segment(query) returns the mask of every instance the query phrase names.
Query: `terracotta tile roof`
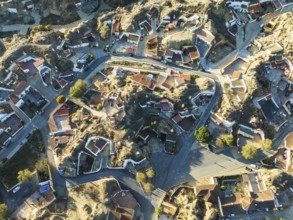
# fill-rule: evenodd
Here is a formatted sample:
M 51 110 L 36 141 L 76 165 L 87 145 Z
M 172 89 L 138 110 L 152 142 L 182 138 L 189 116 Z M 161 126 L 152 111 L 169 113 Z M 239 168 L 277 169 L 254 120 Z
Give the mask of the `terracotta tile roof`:
M 217 184 L 211 184 L 209 185 L 196 186 L 195 189 L 195 195 L 198 196 L 203 197 L 206 201 L 211 202 L 216 202 L 219 192 L 218 193 L 218 188 Z
M 37 68 L 41 66 L 43 64 L 44 60 L 41 58 L 37 58 L 35 62 L 34 61 L 34 66 Z
M 254 5 L 248 6 L 248 10 L 251 14 L 252 13 L 258 12 L 262 10 L 262 8 L 260 4 L 256 4 Z
M 69 110 L 64 106 L 61 107 L 61 108 L 56 111 L 53 115 L 54 117 L 61 116 L 68 116 L 69 114 Z
M 50 117 L 48 121 L 48 125 L 50 129 L 50 132 L 53 133 L 57 131 L 58 129 L 54 120 L 53 117 Z
M 11 101 L 15 104 L 20 100 L 20 98 L 14 94 L 10 94 L 9 97 Z
M 120 28 L 120 22 L 117 20 L 116 20 L 113 25 L 112 28 L 112 33 L 114 33 L 119 32 Z
M 211 117 L 219 124 L 221 124 L 223 121 L 219 116 L 213 113 L 212 112 Z

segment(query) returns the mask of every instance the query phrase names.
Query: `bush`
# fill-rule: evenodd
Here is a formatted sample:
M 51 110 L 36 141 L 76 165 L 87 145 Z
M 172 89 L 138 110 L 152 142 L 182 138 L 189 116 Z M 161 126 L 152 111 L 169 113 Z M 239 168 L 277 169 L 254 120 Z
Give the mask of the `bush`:
M 58 97 L 57 95 L 56 102 L 59 104 L 63 104 L 66 100 L 65 96 L 63 95 L 59 95 Z
M 96 108 L 98 111 L 102 110 L 103 107 L 101 103 L 99 103 L 96 107 Z
M 99 29 L 99 32 L 101 39 L 105 40 L 106 39 L 107 39 L 110 34 L 110 29 L 108 25 L 104 23 Z
M 143 173 L 139 172 L 136 174 L 136 178 L 137 182 L 141 183 L 145 181 L 146 179 L 146 175 Z
M 155 174 L 153 169 L 148 170 L 146 172 L 146 176 L 151 179 L 153 178 Z
M 18 172 L 18 176 L 17 178 L 20 183 L 26 182 L 30 180 L 33 176 L 33 174 L 29 169 L 25 169 L 23 170 L 22 170 Z
M 233 135 L 226 134 L 224 135 L 223 136 L 223 141 L 225 145 L 230 147 L 233 146 Z
M 243 157 L 243 158 L 248 159 L 252 159 L 256 157 L 257 155 L 257 149 L 252 145 L 249 144 L 245 145 L 242 149 L 241 153 Z
M 264 139 L 264 140 L 259 141 L 260 146 L 262 150 L 270 150 L 272 146 L 272 140 L 268 139 Z
M 226 186 L 225 185 L 221 185 L 220 188 L 220 190 L 225 191 L 226 190 Z
M 224 142 L 223 142 L 222 138 L 218 137 L 220 138 L 217 138 L 215 144 L 216 146 L 221 148 L 225 146 Z
M 3 220 L 8 218 L 8 208 L 6 204 L 2 203 L 0 205 L 0 219 L 4 219 Z
M 145 183 L 144 188 L 146 192 L 151 192 L 152 191 L 154 187 L 152 183 Z
M 86 91 L 87 90 L 87 86 L 85 82 L 84 81 L 79 79 L 80 80 L 77 80 L 75 84 L 71 87 L 70 88 L 70 96 L 74 98 L 79 98 L 83 96 L 83 95 Z
M 43 172 L 47 174 L 48 174 L 48 159 L 44 158 L 39 160 L 38 160 L 35 165 L 35 167 L 38 171 Z
M 199 128 L 199 129 L 195 131 L 194 135 L 199 142 L 204 143 L 209 143 L 212 139 L 212 137 L 209 131 L 206 127 L 203 127 Z

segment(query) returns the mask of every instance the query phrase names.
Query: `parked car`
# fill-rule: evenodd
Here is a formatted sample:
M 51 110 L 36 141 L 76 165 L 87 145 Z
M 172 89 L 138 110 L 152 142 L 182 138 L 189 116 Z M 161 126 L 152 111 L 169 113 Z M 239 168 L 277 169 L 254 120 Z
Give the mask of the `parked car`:
M 19 191 L 21 187 L 20 186 L 16 186 L 13 190 L 13 193 L 15 193 Z

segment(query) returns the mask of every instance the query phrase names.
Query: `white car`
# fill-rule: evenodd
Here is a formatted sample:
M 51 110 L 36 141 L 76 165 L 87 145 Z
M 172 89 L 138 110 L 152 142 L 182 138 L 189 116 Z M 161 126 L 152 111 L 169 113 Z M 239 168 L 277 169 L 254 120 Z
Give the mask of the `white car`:
M 13 190 L 13 193 L 15 193 L 19 191 L 21 187 L 20 186 L 16 186 Z

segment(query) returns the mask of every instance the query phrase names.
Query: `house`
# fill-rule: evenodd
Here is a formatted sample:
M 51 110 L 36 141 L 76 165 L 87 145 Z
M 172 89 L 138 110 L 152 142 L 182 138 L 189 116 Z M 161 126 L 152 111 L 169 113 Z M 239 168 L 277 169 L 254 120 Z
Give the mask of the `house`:
M 180 50 L 171 49 L 167 49 L 165 52 L 165 53 L 164 57 L 165 61 L 169 62 L 180 63 L 178 64 L 182 63 L 182 51 Z
M 83 38 L 75 40 L 70 43 L 67 44 L 67 47 L 72 49 L 76 48 L 87 47 L 90 45 L 89 39 L 87 37 L 83 37 Z
M 127 42 L 134 44 L 138 44 L 140 40 L 140 35 L 126 32 L 124 32 L 121 36 L 120 34 L 120 39 L 125 38 L 126 38 Z
M 212 46 L 215 41 L 215 36 L 209 31 L 205 29 L 201 29 L 196 31 L 197 39 L 199 39 L 209 45 Z
M 202 185 L 194 187 L 194 192 L 196 197 L 199 197 L 203 199 L 207 202 L 209 202 L 216 203 L 219 195 L 218 189 L 218 185 L 216 184 L 212 184 L 208 185 Z
M 111 34 L 117 37 L 119 37 L 120 33 L 120 17 L 116 18 L 114 18 L 112 22 L 111 30 Z
M 120 190 L 112 195 L 112 200 L 114 203 L 114 207 L 111 211 L 120 217 L 117 219 L 122 219 L 120 220 L 126 219 L 132 220 L 135 218 L 136 214 L 136 213 L 140 207 L 139 203 L 137 201 L 130 192 L 131 191 L 125 190 Z
M 152 5 L 146 14 L 147 15 L 149 19 L 157 18 L 159 14 L 159 11 L 160 9 L 158 5 Z
M 103 137 L 97 136 L 93 137 L 90 137 L 87 141 L 86 145 L 85 146 L 86 149 L 95 156 L 96 156 L 108 146 L 112 145 L 112 142 L 110 140 Z
M 10 112 L 12 113 L 0 115 L 0 125 L 1 129 L 2 129 L 11 136 L 13 137 L 14 136 L 23 128 L 23 124 L 24 124 L 22 120 L 13 112 Z
M 49 140 L 50 146 L 54 149 L 58 147 L 59 144 L 64 144 L 69 142 L 75 138 L 76 133 L 76 129 L 73 129 L 70 124 L 69 117 L 69 109 L 65 106 L 63 105 L 58 109 L 49 117 L 48 121 L 49 131 L 50 129 Z
M 166 78 L 162 75 L 154 72 L 153 74 L 151 73 L 145 74 L 147 73 L 141 72 L 136 74 L 135 73 L 132 77 L 132 80 L 135 82 L 140 84 L 148 88 L 148 89 L 153 90 L 157 87 L 159 87 L 162 85 Z
M 265 66 L 267 66 L 271 69 L 281 69 L 285 70 L 287 69 L 291 71 L 292 67 L 292 65 L 289 60 L 285 58 L 281 55 L 274 55 L 269 58 L 269 62 L 265 64 L 267 65 Z
M 48 181 L 43 184 L 40 183 L 36 191 L 21 204 L 17 209 L 10 217 L 12 219 L 31 219 L 32 216 L 37 212 L 42 209 L 43 209 L 53 203 L 56 199 L 55 195 L 54 194 L 55 191 L 52 185 L 51 181 Z
M 23 56 L 17 59 L 16 62 L 16 63 L 23 72 L 30 77 L 32 77 L 36 75 L 38 72 L 40 75 L 42 79 L 44 75 L 49 74 L 50 74 L 51 70 L 52 69 L 45 65 L 44 64 L 45 62 L 43 58 L 38 58 L 34 56 L 24 55 Z M 44 85 L 46 86 L 48 84 L 43 80 Z
M 183 50 L 182 59 L 183 57 L 183 63 L 188 63 L 195 62 L 198 58 L 199 60 L 200 54 L 196 46 L 187 46 L 189 47 L 184 47 Z
M 248 11 L 248 6 L 250 5 L 250 1 L 248 0 L 240 1 L 242 0 L 227 0 L 229 1 L 225 1 L 227 2 L 225 3 L 227 7 L 231 7 L 232 8 L 236 11 L 238 12 L 247 13 Z
M 152 34 L 153 32 L 153 30 L 150 24 L 147 20 L 145 20 L 139 24 L 140 28 L 143 30 L 145 28 L 147 30 L 148 34 Z
M 210 51 L 210 50 L 215 42 L 215 37 L 212 33 L 205 29 L 200 29 L 195 32 L 197 36 L 196 45 L 197 47 L 201 57 L 206 57 Z
M 193 114 L 183 115 L 179 114 L 181 113 L 176 113 L 172 118 L 171 120 L 179 126 L 182 130 L 186 131 L 190 131 L 193 127 L 196 121 L 196 119 Z
M 264 50 L 268 51 L 269 53 L 274 54 L 278 53 L 283 52 L 283 48 L 280 44 L 276 42 L 276 43 L 271 44 L 264 48 Z
M 90 55 L 86 53 L 84 53 L 84 54 L 80 56 L 74 65 L 73 70 L 75 72 L 83 72 L 84 70 L 88 65 L 90 61 Z
M 146 102 L 146 104 L 144 105 L 139 105 L 143 108 L 149 107 L 150 108 L 154 108 L 160 110 L 162 112 L 172 112 L 173 110 L 173 105 L 169 100 L 165 99 L 163 99 L 163 100 L 159 102 L 151 101 Z
M 15 106 L 19 107 L 23 104 L 22 97 L 24 97 L 28 92 L 30 88 L 30 85 L 24 81 L 21 81 L 17 86 L 14 91 L 15 92 L 12 92 L 9 96 L 10 100 L 15 104 Z

